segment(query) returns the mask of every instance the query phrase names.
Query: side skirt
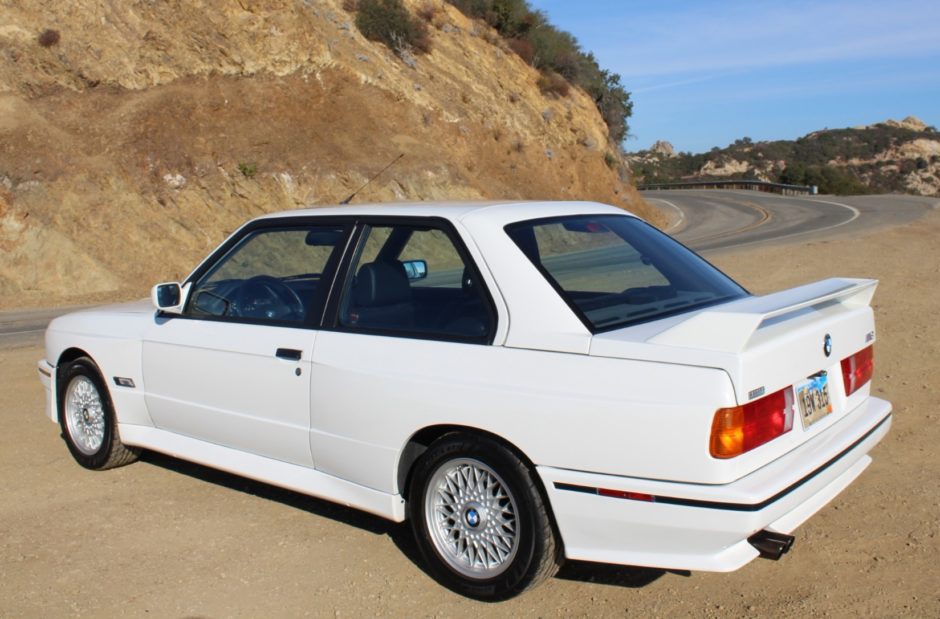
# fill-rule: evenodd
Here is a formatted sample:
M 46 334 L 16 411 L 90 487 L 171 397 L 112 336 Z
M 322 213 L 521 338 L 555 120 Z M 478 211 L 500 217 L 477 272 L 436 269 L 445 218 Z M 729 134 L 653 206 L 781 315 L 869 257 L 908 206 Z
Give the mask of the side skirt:
M 401 523 L 405 518 L 405 503 L 401 495 L 392 495 L 343 480 L 312 469 L 271 459 L 154 428 L 127 424 L 118 424 L 121 440 L 127 445 L 141 447 L 199 464 L 365 511 Z

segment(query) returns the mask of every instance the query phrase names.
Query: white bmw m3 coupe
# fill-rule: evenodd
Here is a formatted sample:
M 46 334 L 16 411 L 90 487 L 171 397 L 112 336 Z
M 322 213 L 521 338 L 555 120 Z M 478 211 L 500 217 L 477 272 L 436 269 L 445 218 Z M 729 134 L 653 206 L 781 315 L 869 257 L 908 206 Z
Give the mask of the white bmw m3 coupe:
M 371 205 L 300 210 L 260 217 L 238 229 L 182 282 L 158 284 L 147 301 L 71 313 L 50 323 L 38 371 L 47 393 L 47 415 L 60 426 L 71 455 L 87 469 L 106 469 L 132 462 L 146 448 L 377 514 L 394 521 L 409 520 L 430 572 L 443 584 L 465 595 L 488 600 L 509 598 L 551 576 L 565 559 L 688 570 L 731 571 L 759 556 L 778 558 L 793 544 L 792 532 L 861 474 L 891 423 L 891 405 L 870 395 L 875 327 L 870 303 L 877 281 L 835 278 L 768 295 L 755 297 L 693 252 L 641 220 L 611 206 L 581 202 L 523 202 Z

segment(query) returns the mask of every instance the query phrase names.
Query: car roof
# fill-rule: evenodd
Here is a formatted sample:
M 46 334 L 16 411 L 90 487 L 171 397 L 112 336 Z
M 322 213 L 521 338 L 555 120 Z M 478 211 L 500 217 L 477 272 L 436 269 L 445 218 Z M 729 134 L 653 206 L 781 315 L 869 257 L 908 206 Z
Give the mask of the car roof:
M 274 213 L 257 218 L 262 219 L 309 216 L 325 217 L 332 216 L 386 216 L 409 217 L 440 217 L 454 221 L 462 220 L 473 214 L 473 219 L 487 219 L 491 217 L 503 222 L 545 217 L 551 217 L 571 214 L 606 213 L 619 213 L 631 215 L 626 211 L 602 203 L 579 201 L 445 201 L 376 203 L 314 207 Z

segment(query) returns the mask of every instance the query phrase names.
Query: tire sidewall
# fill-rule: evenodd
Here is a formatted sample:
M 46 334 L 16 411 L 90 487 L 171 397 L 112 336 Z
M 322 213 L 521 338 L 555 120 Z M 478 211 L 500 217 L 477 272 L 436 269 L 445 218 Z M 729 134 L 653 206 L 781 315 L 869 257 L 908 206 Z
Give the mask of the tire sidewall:
M 499 600 L 511 597 L 525 589 L 535 576 L 542 553 L 546 552 L 545 544 L 538 534 L 542 529 L 540 519 L 547 517 L 541 502 L 532 496 L 533 483 L 524 464 L 500 444 L 487 438 L 456 435 L 431 446 L 420 459 L 416 466 L 409 494 L 409 516 L 416 541 L 430 573 L 438 582 L 463 595 L 484 600 Z M 516 504 L 516 516 L 518 524 L 517 551 L 509 567 L 501 573 L 489 579 L 473 579 L 454 571 L 438 553 L 427 524 L 425 510 L 425 498 L 430 480 L 438 469 L 457 459 L 464 458 L 478 460 L 496 472 L 510 490 Z
M 109 392 L 95 364 L 88 358 L 82 357 L 67 364 L 59 376 L 57 388 L 58 414 L 62 435 L 73 458 L 82 466 L 89 469 L 99 469 L 107 462 L 111 452 L 114 432 L 114 414 Z M 67 426 L 65 396 L 69 385 L 73 379 L 80 376 L 88 378 L 96 388 L 101 399 L 105 414 L 104 427 L 104 434 L 101 446 L 94 454 L 85 454 L 76 446 Z

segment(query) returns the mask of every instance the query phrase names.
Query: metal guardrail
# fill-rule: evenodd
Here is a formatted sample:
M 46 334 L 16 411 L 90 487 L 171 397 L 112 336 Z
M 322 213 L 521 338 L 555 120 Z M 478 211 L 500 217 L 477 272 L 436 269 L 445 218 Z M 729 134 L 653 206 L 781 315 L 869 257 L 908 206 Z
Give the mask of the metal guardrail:
M 687 181 L 664 183 L 654 183 L 636 186 L 638 190 L 697 189 L 739 189 L 778 193 L 785 195 L 815 195 L 819 192 L 816 186 L 794 185 L 755 180 L 733 179 L 729 180 L 713 180 Z

